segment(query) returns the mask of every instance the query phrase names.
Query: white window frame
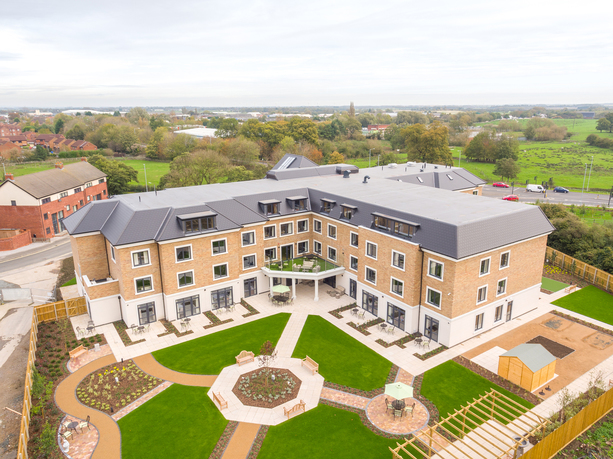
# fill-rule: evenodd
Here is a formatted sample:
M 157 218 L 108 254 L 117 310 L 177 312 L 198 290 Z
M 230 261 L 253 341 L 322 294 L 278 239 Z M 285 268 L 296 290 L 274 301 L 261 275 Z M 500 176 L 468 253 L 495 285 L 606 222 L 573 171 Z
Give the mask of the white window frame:
M 309 219 L 301 219 L 296 221 L 297 229 L 296 233 L 298 234 L 308 232 L 309 230 Z M 299 226 L 299 224 L 302 222 L 306 222 L 306 229 L 302 231 L 300 231 Z
M 509 268 L 510 264 L 510 251 L 507 251 L 500 254 L 499 266 L 499 270 L 501 270 Z M 507 264 L 506 266 L 502 266 L 501 261 L 502 263 L 502 257 L 505 253 L 506 254 L 508 255 L 507 260 Z
M 338 262 L 338 252 L 336 248 L 334 247 L 328 246 L 327 249 L 327 258 L 332 261 L 334 262 Z M 330 250 L 334 250 L 336 256 L 333 258 L 330 257 Z
M 404 281 L 401 280 L 393 277 L 390 277 L 390 293 L 391 293 L 399 297 L 403 298 L 404 294 Z M 393 291 L 393 284 L 395 280 L 401 284 L 402 293 L 398 293 Z
M 301 255 L 304 254 L 309 253 L 309 240 L 307 239 L 308 240 L 298 241 L 296 244 L 297 255 Z M 302 252 L 300 252 L 299 247 L 301 243 L 306 243 L 306 250 Z
M 333 225 L 329 223 L 327 225 L 327 237 L 331 239 L 336 240 L 338 236 L 338 229 L 336 225 Z M 333 227 L 334 229 L 335 235 L 334 237 L 330 236 L 330 228 Z
M 191 287 L 195 285 L 196 284 L 195 279 L 194 270 L 189 270 L 185 271 L 177 273 L 177 288 L 182 288 Z M 179 276 L 182 274 L 190 273 L 191 271 L 192 277 L 192 282 L 193 283 L 182 286 L 180 285 Z
M 427 276 L 429 277 L 436 280 L 443 281 L 444 277 L 444 265 L 445 264 L 440 261 L 435 259 L 430 258 L 428 259 Z M 430 274 L 430 266 L 433 262 L 442 265 L 441 276 L 440 278 L 435 276 L 435 275 Z
M 255 245 L 256 245 L 256 231 L 254 230 L 250 230 L 252 231 L 246 231 L 241 233 L 241 247 L 249 247 Z M 253 242 L 249 244 L 244 244 L 243 236 L 250 233 L 253 234 Z
M 442 309 L 442 303 L 443 296 L 441 291 L 435 289 L 428 286 L 426 288 L 426 298 L 425 300 L 427 305 L 434 307 L 438 309 Z M 437 305 L 430 302 L 429 299 L 429 291 L 432 291 L 438 293 L 440 298 L 440 302 L 441 304 Z
M 488 292 L 488 286 L 487 284 L 479 287 L 478 286 L 477 295 L 477 299 L 476 304 L 482 304 L 487 302 Z M 479 301 L 480 291 L 485 288 L 485 299 Z
M 495 323 L 502 321 L 504 313 L 504 307 L 501 303 L 501 305 L 497 306 L 495 310 L 494 324 Z M 497 318 L 497 311 L 500 311 L 500 317 Z
M 359 234 L 355 232 L 351 231 L 350 234 L 350 246 L 353 247 L 358 248 L 359 246 Z M 355 235 L 356 236 L 358 240 L 358 244 L 357 245 L 353 245 L 352 240 L 353 235 Z
M 508 283 L 507 279 L 509 278 L 504 277 L 506 278 L 501 279 L 500 278 L 496 284 L 496 297 L 501 296 L 506 294 L 507 290 Z M 501 293 L 498 292 L 499 288 L 498 289 L 500 281 L 501 282 L 504 281 L 504 291 Z
M 273 261 L 278 259 L 278 254 L 277 247 L 268 247 L 264 249 L 264 254 L 265 262 L 269 260 L 267 256 L 266 258 L 266 251 L 271 249 L 275 251 L 275 257 L 270 259 L 270 261 Z
M 212 266 L 213 280 L 215 281 L 228 278 L 230 276 L 229 271 L 229 265 L 226 261 L 225 263 L 223 263 L 215 265 Z M 226 275 L 222 277 L 216 277 L 215 274 L 215 268 L 220 266 L 224 266 L 225 264 L 226 268 Z
M 130 255 L 132 266 L 133 269 L 138 268 L 149 266 L 152 264 L 151 260 L 151 256 L 150 249 L 141 249 L 139 250 L 131 251 Z M 150 261 L 146 264 L 138 265 L 134 265 L 134 259 L 133 254 L 137 253 L 141 253 L 139 252 L 147 252 L 148 256 L 148 261 Z
M 491 270 L 491 256 L 489 257 L 487 257 L 480 260 L 479 267 L 479 277 L 482 277 L 490 274 Z M 481 273 L 481 267 L 483 263 L 486 260 L 488 260 L 488 271 L 485 273 Z
M 219 238 L 221 239 L 217 239 L 211 240 L 211 250 L 212 256 L 216 256 L 223 255 L 228 253 L 228 249 L 227 238 Z M 223 252 L 218 253 L 214 253 L 213 242 L 224 241 L 225 251 Z
M 484 329 L 484 312 L 481 312 L 475 316 L 475 327 L 474 332 L 478 332 Z M 480 323 L 480 325 L 478 328 L 477 324 Z M 479 319 L 480 317 L 480 321 Z
M 406 257 L 405 253 L 400 252 L 392 249 L 391 260 L 391 266 L 394 268 L 404 272 L 406 268 Z M 403 267 L 401 268 L 398 266 L 394 264 L 394 254 L 398 254 L 403 256 Z
M 258 254 L 255 253 L 251 254 L 243 255 L 242 260 L 242 270 L 245 271 L 256 269 L 258 266 L 257 259 L 257 255 Z M 253 256 L 255 261 L 255 262 L 254 266 L 249 268 L 245 268 L 245 258 Z
M 317 219 L 313 219 L 314 224 L 313 225 L 313 230 L 315 233 L 322 234 L 323 226 L 323 225 L 322 221 Z M 318 232 L 316 228 L 317 227 L 316 222 L 319 223 L 319 226 L 320 228 Z
M 276 238 L 277 234 L 277 229 L 275 224 L 271 225 L 267 225 L 263 227 L 263 240 L 267 240 Z M 274 235 L 269 237 L 266 237 L 266 228 L 271 228 L 271 226 L 274 230 Z
M 350 256 L 350 260 L 349 269 L 353 270 L 353 271 L 357 272 L 358 271 L 357 267 L 355 270 L 352 266 L 352 260 L 356 260 L 358 268 L 359 268 L 359 258 L 355 256 L 351 255 Z
M 176 246 L 174 247 L 175 253 L 175 259 L 176 263 L 183 263 L 189 261 L 193 261 L 193 249 L 192 244 L 184 244 L 186 245 Z M 190 253 L 190 258 L 185 260 L 178 260 L 177 255 L 177 250 L 180 249 L 187 248 L 185 247 L 189 247 Z
M 290 222 L 288 222 L 280 223 L 279 228 L 279 237 L 286 237 L 291 236 L 294 234 L 293 225 L 294 222 L 292 221 Z M 284 235 L 283 236 L 281 228 L 285 225 L 290 225 L 290 227 L 291 231 L 287 234 Z
M 371 284 L 376 286 L 377 284 L 377 270 L 369 266 L 365 266 L 365 273 L 364 277 L 365 281 Z M 368 279 L 368 274 L 367 276 L 368 270 L 373 271 L 375 276 L 375 281 L 373 282 Z
M 313 252 L 321 256 L 322 256 L 323 252 L 323 246 L 321 242 L 316 240 L 314 240 L 313 243 Z M 319 251 L 316 250 L 316 246 L 319 245 Z
M 155 291 L 153 279 L 153 274 L 148 274 L 150 275 L 143 276 L 137 277 L 139 278 L 134 278 L 134 281 L 135 295 L 140 295 Z M 137 281 L 143 279 L 147 279 L 145 278 L 150 278 L 151 280 L 151 289 L 142 291 L 143 292 L 138 292 L 137 287 Z
M 378 244 L 375 243 L 367 240 L 365 244 L 365 256 L 371 259 L 376 260 L 377 260 L 378 250 Z M 374 246 L 375 254 L 375 256 L 374 257 L 368 254 L 369 245 Z

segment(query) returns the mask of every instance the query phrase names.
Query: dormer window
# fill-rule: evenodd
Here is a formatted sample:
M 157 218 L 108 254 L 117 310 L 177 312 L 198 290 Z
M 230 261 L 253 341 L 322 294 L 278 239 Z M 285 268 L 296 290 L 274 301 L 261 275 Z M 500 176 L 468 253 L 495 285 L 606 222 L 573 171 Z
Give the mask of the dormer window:
M 322 198 L 321 201 L 322 205 L 320 211 L 320 212 L 329 214 L 336 203 L 334 200 L 333 200 Z
M 341 204 L 342 211 L 341 214 L 341 218 L 343 219 L 350 220 L 355 212 L 357 211 L 357 207 L 351 205 L 345 204 Z
M 276 215 L 280 213 L 280 201 L 278 200 L 267 200 L 263 201 L 260 201 L 259 204 L 264 215 Z
M 415 236 L 417 229 L 420 225 L 417 223 L 406 221 L 393 217 L 377 213 L 373 213 L 373 226 L 377 228 L 391 233 L 398 236 L 407 238 Z
M 307 210 L 307 197 L 303 196 L 294 196 L 292 197 L 288 197 L 287 200 L 291 208 L 295 211 L 302 211 Z
M 216 213 L 208 211 L 209 212 L 204 212 L 180 215 L 176 217 L 180 222 L 183 228 L 184 234 L 190 234 L 213 230 L 216 228 Z

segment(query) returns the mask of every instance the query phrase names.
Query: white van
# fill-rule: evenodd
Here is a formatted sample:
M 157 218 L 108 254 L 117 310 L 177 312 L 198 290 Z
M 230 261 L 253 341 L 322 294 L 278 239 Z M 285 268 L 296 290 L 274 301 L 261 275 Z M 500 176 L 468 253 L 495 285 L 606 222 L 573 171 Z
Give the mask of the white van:
M 529 192 L 534 192 L 543 193 L 546 191 L 545 190 L 541 185 L 533 184 L 528 184 L 526 187 L 526 191 Z

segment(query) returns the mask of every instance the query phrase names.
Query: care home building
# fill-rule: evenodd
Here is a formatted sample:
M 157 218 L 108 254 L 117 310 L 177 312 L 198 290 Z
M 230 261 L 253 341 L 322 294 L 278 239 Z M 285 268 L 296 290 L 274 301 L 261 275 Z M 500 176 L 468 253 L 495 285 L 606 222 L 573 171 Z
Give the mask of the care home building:
M 303 283 L 300 292 L 316 302 L 324 289 L 340 288 L 372 318 L 377 317 L 408 333 L 418 332 L 449 347 L 534 309 L 539 292 L 547 235 L 554 229 L 538 207 L 480 197 L 482 181 L 461 168 L 428 165 L 383 167 L 359 170 L 351 165 L 314 166 L 304 162 L 297 168 L 285 157 L 263 180 L 207 185 L 120 196 L 91 204 L 64 219 L 64 224 L 71 235 L 78 289 L 87 299 L 90 316 L 97 325 L 123 319 L 127 324 L 143 324 L 164 318 L 171 320 L 217 309 L 257 294 L 270 292 L 275 284 L 285 283 L 296 296 L 296 284 Z

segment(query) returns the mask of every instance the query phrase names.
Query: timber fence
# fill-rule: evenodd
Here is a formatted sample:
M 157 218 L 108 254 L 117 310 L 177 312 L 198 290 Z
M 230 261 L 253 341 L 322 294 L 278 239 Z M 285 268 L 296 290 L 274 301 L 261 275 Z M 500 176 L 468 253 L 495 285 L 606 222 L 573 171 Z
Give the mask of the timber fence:
M 555 250 L 548 246 L 546 252 L 546 261 L 550 264 L 561 268 L 593 285 L 597 286 L 610 293 L 613 293 L 613 275 L 563 253 Z

